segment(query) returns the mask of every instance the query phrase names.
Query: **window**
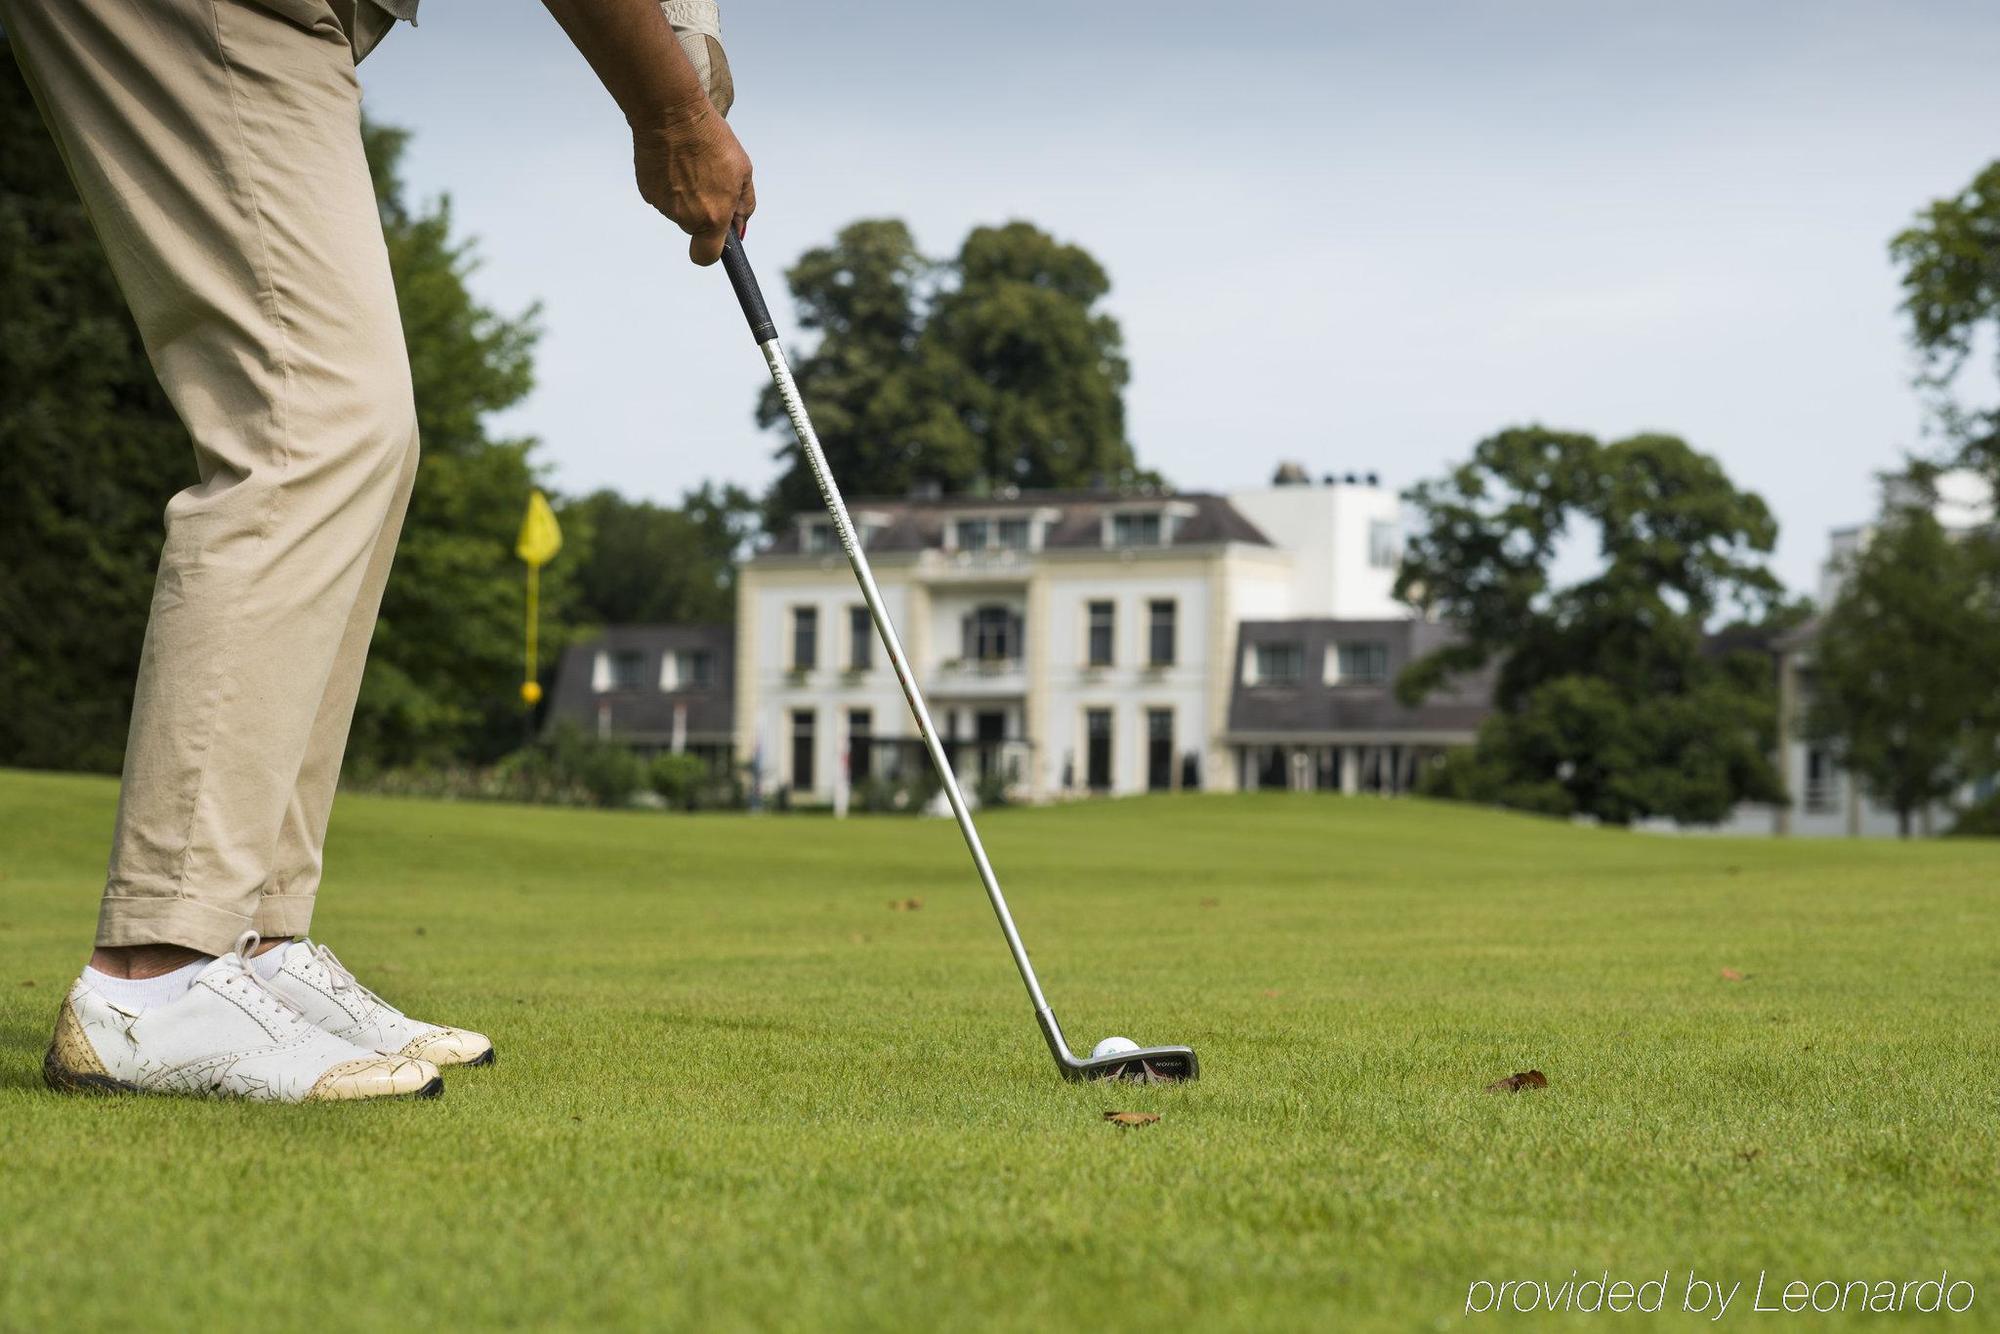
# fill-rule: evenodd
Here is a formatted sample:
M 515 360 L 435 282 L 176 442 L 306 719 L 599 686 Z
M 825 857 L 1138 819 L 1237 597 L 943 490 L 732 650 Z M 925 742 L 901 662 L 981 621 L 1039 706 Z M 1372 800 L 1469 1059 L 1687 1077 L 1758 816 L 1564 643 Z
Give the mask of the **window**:
M 1023 651 L 1021 618 L 1004 605 L 989 605 L 976 608 L 962 623 L 963 644 L 962 651 L 964 657 L 975 662 L 999 662 L 1019 660 Z
M 1093 601 L 1088 604 L 1087 617 L 1087 664 L 1093 667 L 1111 666 L 1114 659 L 1115 605 L 1112 601 Z
M 1304 647 L 1297 643 L 1264 643 L 1255 646 L 1253 652 L 1253 684 L 1266 685 L 1296 684 L 1304 675 Z
M 792 670 L 797 671 L 810 671 L 816 666 L 817 650 L 817 609 L 812 607 L 798 607 L 793 609 L 793 641 Z
M 1148 791 L 1166 791 L 1172 788 L 1174 761 L 1173 713 L 1171 709 L 1158 708 L 1147 710 L 1148 760 Z
M 1337 644 L 1334 653 L 1334 682 L 1341 684 L 1380 684 L 1388 679 L 1388 646 L 1377 640 Z
M 815 716 L 813 710 L 796 710 L 792 712 L 791 744 L 791 788 L 796 793 L 810 793 L 814 787 L 815 733 Z
M 801 543 L 806 554 L 826 554 L 834 550 L 835 546 L 834 534 L 831 522 L 826 520 L 816 520 L 805 523 Z
M 1000 750 L 1006 739 L 1007 713 L 999 710 L 981 710 L 974 715 L 974 737 L 977 748 L 977 772 L 980 780 L 988 780 L 999 772 Z
M 866 605 L 850 606 L 849 627 L 849 671 L 863 672 L 872 668 L 872 654 L 876 634 Z
M 1025 517 L 996 519 L 981 517 L 958 519 L 955 525 L 955 545 L 959 550 L 972 552 L 994 550 L 1027 550 L 1030 545 L 1030 520 Z
M 1836 810 L 1840 799 L 1840 773 L 1829 752 L 1823 748 L 1813 747 L 1806 754 L 1803 806 L 1807 812 L 1824 813 Z
M 1162 544 L 1163 523 L 1161 514 L 1155 512 L 1145 513 L 1123 513 L 1112 515 L 1112 545 L 1119 547 L 1158 546 Z
M 1110 709 L 1089 709 L 1086 713 L 1087 762 L 1086 767 L 1086 783 L 1090 790 L 1099 792 L 1108 791 L 1112 785 L 1112 715 Z
M 1380 569 L 1394 569 L 1399 565 L 1402 557 L 1400 528 L 1397 522 L 1390 520 L 1372 520 L 1369 529 L 1369 560 L 1372 567 Z
M 713 684 L 713 653 L 705 649 L 676 650 L 669 658 L 672 678 L 665 688 L 672 689 L 690 689 L 707 688 Z
M 1172 600 L 1154 600 L 1149 603 L 1149 624 L 1148 628 L 1149 662 L 1152 666 L 1171 666 L 1175 660 L 1176 634 L 1176 603 Z
M 851 709 L 848 713 L 848 773 L 851 782 L 857 784 L 868 781 L 872 775 L 872 711 L 868 709 Z
M 609 688 L 615 690 L 634 690 L 642 688 L 645 680 L 645 653 L 639 650 L 620 650 L 613 653 L 610 657 Z

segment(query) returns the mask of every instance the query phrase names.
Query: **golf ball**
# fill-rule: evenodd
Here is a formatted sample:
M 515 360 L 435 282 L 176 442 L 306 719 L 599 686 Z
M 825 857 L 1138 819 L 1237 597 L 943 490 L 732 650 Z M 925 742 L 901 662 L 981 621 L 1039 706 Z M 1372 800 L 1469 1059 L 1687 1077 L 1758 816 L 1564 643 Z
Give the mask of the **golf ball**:
M 1125 1053 L 1138 1050 L 1138 1044 L 1127 1038 L 1114 1036 L 1101 1040 L 1092 1050 L 1093 1059 Z

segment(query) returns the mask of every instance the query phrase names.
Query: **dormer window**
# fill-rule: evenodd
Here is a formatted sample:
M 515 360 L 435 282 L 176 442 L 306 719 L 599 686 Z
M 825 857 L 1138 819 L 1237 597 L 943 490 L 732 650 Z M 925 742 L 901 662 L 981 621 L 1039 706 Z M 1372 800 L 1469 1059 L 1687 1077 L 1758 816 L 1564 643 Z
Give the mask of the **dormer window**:
M 1163 544 L 1163 516 L 1157 512 L 1115 514 L 1112 519 L 1112 545 L 1119 547 L 1158 546 Z
M 662 661 L 661 690 L 668 691 L 709 688 L 713 683 L 713 655 L 707 649 L 682 649 L 665 654 Z
M 1327 684 L 1352 685 L 1378 685 L 1388 681 L 1388 644 L 1381 641 L 1358 641 L 1337 644 L 1328 649 L 1325 679 Z
M 645 653 L 640 650 L 616 650 L 608 652 L 599 652 L 594 686 L 599 692 L 634 690 L 642 688 L 645 681 Z
M 808 519 L 801 522 L 800 541 L 801 549 L 806 555 L 830 554 L 836 546 L 832 523 L 829 519 Z
M 1028 516 L 961 516 L 952 525 L 951 545 L 954 549 L 965 552 L 1012 551 L 1030 551 L 1034 545 L 1034 520 Z
M 1304 647 L 1295 641 L 1255 644 L 1245 664 L 1245 683 L 1254 686 L 1276 686 L 1297 684 L 1304 676 Z
M 1109 510 L 1104 516 L 1101 540 L 1106 547 L 1125 549 L 1170 546 L 1176 540 L 1182 524 L 1197 512 L 1192 504 L 1180 500 L 1118 507 Z

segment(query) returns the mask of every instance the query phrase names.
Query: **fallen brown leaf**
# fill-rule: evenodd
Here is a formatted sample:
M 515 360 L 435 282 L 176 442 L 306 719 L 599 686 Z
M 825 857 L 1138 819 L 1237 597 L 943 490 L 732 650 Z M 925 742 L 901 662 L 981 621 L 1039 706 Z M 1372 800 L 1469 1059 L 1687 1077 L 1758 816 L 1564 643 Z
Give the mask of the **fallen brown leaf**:
M 20 985 L 25 988 L 34 988 L 38 984 L 32 979 L 28 979 L 21 982 Z
M 1742 1163 L 1749 1164 L 1762 1155 L 1760 1147 L 1736 1151 L 1735 1156 Z
M 1538 1089 L 1548 1087 L 1548 1081 L 1545 1075 L 1538 1070 L 1530 1070 L 1523 1072 L 1519 1072 L 1489 1084 L 1484 1090 L 1489 1093 L 1518 1092 L 1527 1089 Z
M 1732 982 L 1740 982 L 1746 979 L 1747 975 L 1737 969 L 1725 967 L 1720 970 L 1721 980 Z
M 1104 1120 L 1122 1126 L 1137 1126 L 1155 1123 L 1161 1119 L 1158 1114 L 1140 1112 L 1112 1111 L 1103 1113 Z
M 1205 897 L 1200 900 L 1199 906 L 1206 909 L 1211 909 L 1219 907 L 1220 903 L 1220 899 L 1213 897 Z
M 890 900 L 888 906 L 891 911 L 919 911 L 922 907 L 922 899 L 911 897 L 900 900 Z
M 1282 990 L 1278 989 L 1265 989 L 1261 994 L 1266 998 L 1278 998 L 1284 994 Z

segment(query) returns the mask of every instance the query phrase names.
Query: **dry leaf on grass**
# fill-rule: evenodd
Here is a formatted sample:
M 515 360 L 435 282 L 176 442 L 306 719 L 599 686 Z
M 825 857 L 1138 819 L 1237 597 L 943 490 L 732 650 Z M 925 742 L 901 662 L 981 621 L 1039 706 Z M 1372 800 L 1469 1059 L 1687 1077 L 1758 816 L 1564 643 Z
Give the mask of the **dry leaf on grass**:
M 1516 1073 L 1487 1085 L 1485 1091 L 1489 1093 L 1517 1092 L 1529 1089 L 1548 1088 L 1548 1081 L 1545 1075 L 1537 1069 Z
M 33 988 L 37 985 L 36 981 L 32 979 L 21 981 L 20 985 L 25 988 Z
M 1199 906 L 1206 909 L 1211 909 L 1219 907 L 1220 903 L 1220 899 L 1213 897 L 1204 897 L 1199 902 Z
M 1742 982 L 1748 975 L 1736 969 L 1725 967 L 1720 970 L 1720 975 L 1723 980 L 1731 982 Z
M 1735 1156 L 1741 1163 L 1748 1164 L 1756 1160 L 1762 1153 L 1761 1148 L 1751 1148 L 1736 1151 Z
M 922 900 L 914 897 L 889 901 L 888 906 L 891 911 L 902 911 L 913 912 L 922 909 Z
M 1115 1111 L 1103 1112 L 1104 1120 L 1122 1126 L 1137 1126 L 1155 1123 L 1161 1119 L 1158 1114 L 1141 1112 Z

